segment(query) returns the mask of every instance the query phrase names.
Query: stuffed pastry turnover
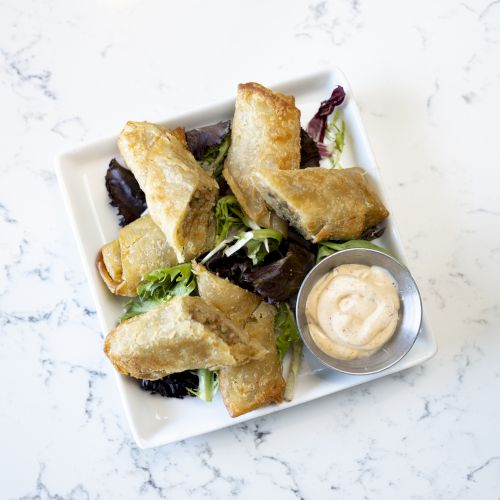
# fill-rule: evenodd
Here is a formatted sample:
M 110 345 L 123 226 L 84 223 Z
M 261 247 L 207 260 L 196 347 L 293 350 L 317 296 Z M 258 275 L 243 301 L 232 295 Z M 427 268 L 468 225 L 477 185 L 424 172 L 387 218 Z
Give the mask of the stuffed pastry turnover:
M 300 168 L 300 112 L 295 106 L 294 97 L 275 92 L 257 83 L 239 84 L 231 133 L 231 145 L 224 165 L 224 176 L 243 209 L 258 225 L 276 229 L 286 234 L 286 223 L 268 208 L 254 185 L 252 173 L 258 167 L 273 170 L 294 170 Z
M 215 235 L 214 207 L 218 196 L 218 186 L 216 181 L 202 169 L 186 146 L 181 128 L 171 132 L 154 124 L 146 122 L 128 122 L 122 132 L 118 140 L 118 146 L 121 154 L 127 165 L 132 171 L 145 195 L 151 217 L 165 235 L 168 243 L 173 249 L 179 262 L 188 261 L 213 247 Z
M 330 169 L 314 167 L 293 171 L 277 171 L 261 168 L 256 171 L 255 177 L 260 193 L 270 207 L 299 231 L 305 238 L 317 242 L 327 240 L 345 240 L 358 239 L 366 229 L 374 226 L 387 217 L 389 213 L 369 183 L 365 171 L 358 167 L 343 169 Z
M 227 366 L 234 366 L 246 363 L 254 359 L 260 359 L 268 352 L 244 330 L 231 321 L 218 310 L 202 298 L 185 296 L 174 298 L 145 313 L 124 321 L 108 334 L 105 340 L 104 351 L 117 370 L 127 375 L 140 379 L 155 380 L 174 373 L 201 368 L 217 369 Z
M 154 223 L 149 215 L 145 215 L 119 230 L 118 238 L 102 247 L 97 258 L 97 267 L 102 278 L 113 294 L 132 297 L 137 295 L 136 289 L 145 274 L 159 268 L 172 266 L 178 262 L 174 251 L 168 244 L 163 233 L 158 226 Z
M 260 297 L 233 284 L 227 280 L 219 277 L 208 271 L 201 265 L 193 264 L 193 270 L 197 277 L 199 295 L 246 331 L 251 339 L 268 352 L 261 358 L 239 366 L 229 366 L 221 368 L 219 372 L 219 380 L 221 393 L 226 407 L 231 416 L 235 417 L 269 403 L 274 402 L 278 403 L 282 401 L 285 382 L 282 376 L 281 365 L 276 348 L 276 342 L 274 328 L 274 321 L 276 309 L 272 306 L 262 301 Z

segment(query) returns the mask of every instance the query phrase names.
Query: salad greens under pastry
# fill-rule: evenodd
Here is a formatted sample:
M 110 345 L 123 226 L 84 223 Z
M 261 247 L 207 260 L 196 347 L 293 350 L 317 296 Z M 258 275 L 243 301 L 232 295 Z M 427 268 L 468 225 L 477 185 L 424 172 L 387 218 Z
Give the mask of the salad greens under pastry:
M 315 263 L 330 254 L 346 248 L 367 247 L 386 251 L 369 241 L 384 233 L 379 223 L 389 215 L 361 168 L 339 168 L 346 131 L 340 107 L 346 96 L 341 86 L 335 88 L 304 130 L 300 125 L 300 113 L 293 98 L 255 83 L 239 84 L 233 119 L 186 131 L 180 127 L 172 130 L 147 122 L 127 122 L 117 142 L 123 160 L 112 159 L 105 178 L 111 205 L 117 208 L 120 228 L 116 239 L 100 248 L 96 266 L 111 293 L 131 298 L 116 326 L 105 338 L 105 353 L 119 372 L 137 379 L 144 390 L 167 397 L 195 396 L 210 402 L 219 390 L 230 416 L 235 417 L 266 404 L 292 400 L 302 354 L 302 343 L 292 311 L 300 285 Z

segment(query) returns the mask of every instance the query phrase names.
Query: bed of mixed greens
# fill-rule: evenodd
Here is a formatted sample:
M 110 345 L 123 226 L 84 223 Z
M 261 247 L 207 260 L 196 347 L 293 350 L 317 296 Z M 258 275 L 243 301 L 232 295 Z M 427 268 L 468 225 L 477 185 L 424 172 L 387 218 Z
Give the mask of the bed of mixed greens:
M 317 245 L 306 240 L 291 228 L 286 238 L 279 231 L 260 227 L 245 214 L 221 175 L 224 161 L 230 146 L 231 124 L 230 120 L 187 131 L 186 138 L 189 149 L 202 168 L 211 173 L 219 183 L 220 195 L 215 211 L 217 232 L 214 249 L 197 259 L 211 271 L 260 296 L 278 307 L 275 322 L 276 345 L 282 364 L 287 353 L 291 352 L 284 400 L 291 400 L 302 353 L 302 344 L 293 313 L 297 293 L 306 275 L 315 264 L 328 255 L 347 248 L 373 248 L 386 251 L 368 241 L 382 236 L 383 228 L 374 228 L 364 234 L 361 239 L 345 242 L 324 241 Z M 340 168 L 340 160 L 345 142 L 345 126 L 341 113 L 334 110 L 344 102 L 345 91 L 339 86 L 334 89 L 330 98 L 323 102 L 306 129 L 301 129 L 301 168 L 319 165 L 322 159 L 327 160 L 330 168 Z M 173 297 L 196 294 L 196 280 L 189 262 L 168 268 L 155 270 L 144 276 L 142 284 L 137 288 L 138 296 L 127 303 L 121 321 L 146 312 Z M 113 158 L 106 173 L 106 184 L 111 204 L 117 209 L 120 226 L 125 226 L 140 217 L 147 208 L 145 197 L 132 173 Z M 217 373 L 206 369 L 173 374 L 156 381 L 140 381 L 140 386 L 151 393 L 169 397 L 197 396 L 210 402 L 218 387 Z

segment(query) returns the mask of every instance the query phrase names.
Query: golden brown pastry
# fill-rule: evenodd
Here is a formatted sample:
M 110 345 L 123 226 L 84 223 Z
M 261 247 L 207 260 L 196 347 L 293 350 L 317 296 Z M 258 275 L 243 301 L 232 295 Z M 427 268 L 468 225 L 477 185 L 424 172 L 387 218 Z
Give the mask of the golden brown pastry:
M 276 229 L 286 234 L 286 224 L 269 209 L 255 187 L 252 176 L 255 168 L 259 167 L 271 170 L 294 170 L 300 168 L 300 112 L 295 106 L 294 97 L 275 92 L 257 83 L 239 84 L 231 133 L 231 144 L 224 168 L 224 176 L 240 204 L 249 217 L 262 226 Z
M 207 271 L 205 267 L 193 263 L 193 270 L 196 275 L 199 294 L 208 302 L 216 307 L 225 315 L 244 328 L 251 338 L 267 351 L 266 355 L 260 359 L 251 361 L 243 365 L 223 368 L 219 371 L 219 377 L 221 393 L 230 416 L 235 417 L 269 403 L 274 402 L 278 403 L 282 401 L 285 382 L 282 376 L 281 365 L 276 348 L 274 328 L 274 321 L 276 309 L 272 306 L 262 301 L 260 297 L 233 284 Z
M 347 240 L 359 238 L 364 231 L 385 219 L 389 214 L 376 193 L 370 185 L 365 171 L 358 167 L 343 169 L 330 169 L 315 167 L 292 171 L 273 171 L 265 168 L 256 170 L 255 177 L 259 191 L 268 205 L 274 209 L 276 213 L 287 220 L 306 238 L 315 242 L 327 240 Z
M 102 247 L 97 258 L 97 266 L 102 278 L 113 294 L 132 297 L 137 295 L 136 289 L 145 274 L 159 268 L 170 267 L 178 262 L 174 251 L 168 244 L 163 233 L 153 221 L 149 215 L 145 215 L 119 230 L 118 238 Z
M 127 375 L 142 379 L 155 380 L 172 373 L 201 368 L 218 369 L 222 367 L 239 365 L 264 356 L 267 352 L 257 342 L 251 339 L 248 333 L 236 325 L 202 297 L 176 297 L 145 313 L 123 322 L 108 334 L 105 340 L 104 351 L 117 370 Z
M 274 329 L 274 320 L 277 310 L 269 304 L 262 302 L 246 323 L 244 328 L 247 333 L 269 352 L 261 359 L 253 361 L 241 366 L 225 367 L 219 371 L 220 389 L 224 402 L 229 413 L 233 418 L 272 402 L 279 403 L 283 401 L 283 392 L 286 385 L 282 375 L 281 365 L 276 348 L 276 341 Z
M 163 232 L 169 244 L 174 250 L 179 262 L 188 261 L 213 247 L 215 235 L 214 207 L 218 196 L 218 186 L 215 180 L 201 168 L 186 147 L 178 130 L 174 133 L 149 122 L 128 122 L 122 132 L 118 140 L 118 146 L 121 154 L 127 165 L 131 169 L 146 197 L 149 213 L 154 221 Z
M 233 284 L 226 279 L 221 278 L 207 270 L 203 265 L 192 262 L 192 269 L 196 277 L 197 287 L 199 295 L 221 311 L 230 319 L 238 325 L 243 327 L 249 318 L 262 301 L 260 297 L 238 286 Z
M 171 131 L 172 135 L 174 135 L 181 143 L 186 149 L 188 149 L 188 145 L 185 130 L 183 127 L 178 127 L 172 130 Z

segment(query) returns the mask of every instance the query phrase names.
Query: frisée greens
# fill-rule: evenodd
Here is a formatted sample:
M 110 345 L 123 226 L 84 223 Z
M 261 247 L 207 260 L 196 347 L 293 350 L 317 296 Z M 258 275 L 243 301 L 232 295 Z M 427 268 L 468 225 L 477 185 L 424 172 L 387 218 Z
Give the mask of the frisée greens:
M 201 262 L 203 264 L 218 252 L 222 251 L 225 256 L 229 257 L 241 249 L 245 247 L 248 258 L 251 259 L 253 265 L 257 265 L 261 263 L 267 255 L 278 248 L 282 240 L 283 236 L 280 232 L 272 229 L 263 229 L 248 217 L 243 211 L 233 195 L 228 195 L 219 199 L 217 203 L 215 212 L 217 233 L 216 240 L 216 246 L 204 258 Z

